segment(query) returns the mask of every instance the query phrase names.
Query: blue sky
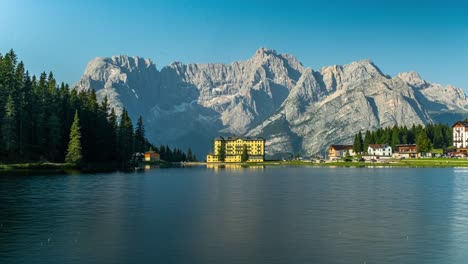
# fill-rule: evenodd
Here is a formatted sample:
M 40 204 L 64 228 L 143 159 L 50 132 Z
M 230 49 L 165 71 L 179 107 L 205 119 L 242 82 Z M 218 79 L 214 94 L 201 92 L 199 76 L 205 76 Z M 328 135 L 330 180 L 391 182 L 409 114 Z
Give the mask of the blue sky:
M 0 0 L 2 11 L 0 18 L 0 52 L 4 53 L 12 47 L 33 74 L 52 70 L 58 80 L 72 84 L 80 78 L 88 61 L 97 56 L 107 56 L 123 54 L 140 56 L 152 59 L 159 69 L 173 61 L 190 62 L 218 62 L 229 63 L 251 57 L 260 46 L 295 55 L 305 65 L 315 69 L 334 64 L 345 64 L 362 59 L 371 59 L 385 73 L 392 75 L 405 71 L 416 70 L 426 80 L 446 84 L 452 84 L 468 90 L 468 4 L 461 0 L 429 1 L 396 0 L 392 1 L 345 0 L 325 1 L 300 1 L 296 0 L 278 1 L 247 0 L 227 1 L 190 1 L 186 0 L 170 1 L 89 1 L 62 1 Z

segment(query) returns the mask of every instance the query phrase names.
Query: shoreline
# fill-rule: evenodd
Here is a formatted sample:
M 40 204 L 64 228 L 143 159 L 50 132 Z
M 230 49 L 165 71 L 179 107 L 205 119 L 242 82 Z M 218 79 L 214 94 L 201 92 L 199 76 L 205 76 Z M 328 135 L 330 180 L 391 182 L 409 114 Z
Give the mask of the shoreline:
M 439 168 L 462 167 L 468 167 L 468 159 L 432 158 L 422 158 L 418 159 L 393 160 L 372 162 L 360 162 L 354 161 L 350 162 L 340 161 L 328 161 L 320 163 L 305 161 L 266 161 L 262 163 L 227 163 L 223 162 L 215 163 L 203 163 L 208 166 L 226 166 L 234 165 L 243 167 L 260 166 L 297 166 L 320 167 L 391 167 L 399 168 L 397 167 L 418 168 Z
M 422 158 L 418 159 L 393 160 L 372 162 L 362 162 L 328 161 L 321 163 L 306 161 L 274 161 L 272 160 L 263 162 L 241 163 L 234 163 L 218 162 L 214 163 L 200 162 L 160 162 L 157 164 L 143 164 L 138 167 L 149 165 L 155 165 L 160 168 L 185 168 L 190 167 L 227 168 L 231 167 L 242 168 L 275 167 L 279 166 L 304 167 L 324 167 L 363 168 L 367 167 L 372 168 L 378 167 L 393 168 L 445 168 L 468 167 L 468 159 L 432 158 Z M 62 163 L 45 163 L 32 163 L 4 164 L 0 165 L 0 176 L 19 175 L 35 175 L 74 174 L 97 173 L 121 171 L 124 172 L 134 172 L 138 168 L 130 168 L 127 170 L 122 170 L 110 164 L 88 164 L 81 168 L 78 168 L 70 164 Z

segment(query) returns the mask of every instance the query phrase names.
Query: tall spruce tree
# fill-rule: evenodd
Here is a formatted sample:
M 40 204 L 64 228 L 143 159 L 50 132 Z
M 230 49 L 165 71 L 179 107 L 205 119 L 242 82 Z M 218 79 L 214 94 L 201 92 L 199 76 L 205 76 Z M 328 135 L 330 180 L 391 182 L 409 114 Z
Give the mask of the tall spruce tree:
M 110 160 L 113 161 L 119 160 L 118 143 L 118 127 L 117 116 L 114 110 L 114 108 L 112 108 L 108 120 L 108 125 L 109 123 L 111 133 L 108 135 L 110 144 Z
M 129 116 L 127 110 L 123 109 L 119 127 L 118 130 L 118 147 L 120 164 L 121 168 L 127 168 L 130 164 L 133 152 L 133 127 L 132 122 Z
M 134 137 L 135 148 L 135 152 L 143 152 L 146 150 L 145 137 L 145 130 L 142 118 L 140 115 L 137 122 L 137 126 L 135 130 Z
M 3 118 L 2 127 L 2 140 L 5 156 L 6 161 L 14 161 L 17 148 L 17 114 L 13 100 L 12 95 L 8 96 L 4 109 L 5 111 Z
M 373 141 L 373 137 L 370 131 L 366 131 L 364 140 L 363 149 L 364 152 L 367 152 L 369 145 L 374 143 Z
M 67 154 L 65 160 L 68 164 L 69 163 L 76 165 L 80 165 L 83 157 L 82 158 L 81 136 L 80 126 L 78 114 L 78 111 L 76 111 L 74 116 L 74 120 L 71 127 L 70 132 L 70 138 L 68 146 Z
M 194 161 L 193 154 L 191 148 L 188 148 L 187 155 L 187 161 Z
M 432 150 L 432 144 L 429 139 L 425 131 L 420 131 L 416 138 L 416 143 L 418 152 L 421 152 L 426 153 Z
M 395 150 L 396 145 L 400 144 L 400 129 L 396 126 L 395 125 L 392 129 L 391 142 L 391 148 Z
M 363 141 L 361 132 L 359 130 L 359 133 L 355 135 L 353 146 L 353 151 L 356 153 L 362 153 L 364 149 L 363 146 L 364 142 Z
M 57 114 L 53 113 L 49 116 L 47 124 L 48 126 L 48 158 L 50 161 L 57 162 L 60 160 L 59 153 L 61 142 L 62 142 L 61 137 L 61 130 L 62 130 L 59 118 L 58 118 Z

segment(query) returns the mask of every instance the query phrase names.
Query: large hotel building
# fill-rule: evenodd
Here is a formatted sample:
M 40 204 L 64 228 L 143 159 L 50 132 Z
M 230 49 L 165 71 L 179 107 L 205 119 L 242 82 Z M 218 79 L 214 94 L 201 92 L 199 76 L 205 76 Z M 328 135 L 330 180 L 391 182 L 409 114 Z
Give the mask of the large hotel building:
M 265 139 L 258 137 L 254 138 L 248 137 L 244 138 L 238 137 L 217 137 L 214 141 L 214 152 L 207 155 L 206 161 L 209 163 L 214 162 L 242 162 L 242 155 L 244 147 L 245 146 L 247 150 L 248 157 L 247 162 L 263 162 L 265 154 Z M 220 158 L 224 158 L 224 160 L 220 160 Z

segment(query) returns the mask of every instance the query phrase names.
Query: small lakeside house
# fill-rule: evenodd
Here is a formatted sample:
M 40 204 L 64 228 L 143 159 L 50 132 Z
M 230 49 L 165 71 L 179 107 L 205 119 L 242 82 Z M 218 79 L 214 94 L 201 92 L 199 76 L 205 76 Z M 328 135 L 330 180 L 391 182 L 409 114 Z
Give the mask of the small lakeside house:
M 329 147 L 328 154 L 328 158 L 331 160 L 335 160 L 340 159 L 345 157 L 347 152 L 350 156 L 354 156 L 355 154 L 353 150 L 353 146 L 351 145 L 330 145 Z
M 160 154 L 155 152 L 156 151 L 147 151 L 149 152 L 145 152 L 144 157 L 144 161 L 152 162 L 155 161 L 160 161 Z
M 395 146 L 395 150 L 393 156 L 395 158 L 414 158 L 418 157 L 417 145 L 415 144 L 400 144 Z
M 386 144 L 370 144 L 367 151 L 368 155 L 379 156 L 388 157 L 392 156 L 392 147 Z

